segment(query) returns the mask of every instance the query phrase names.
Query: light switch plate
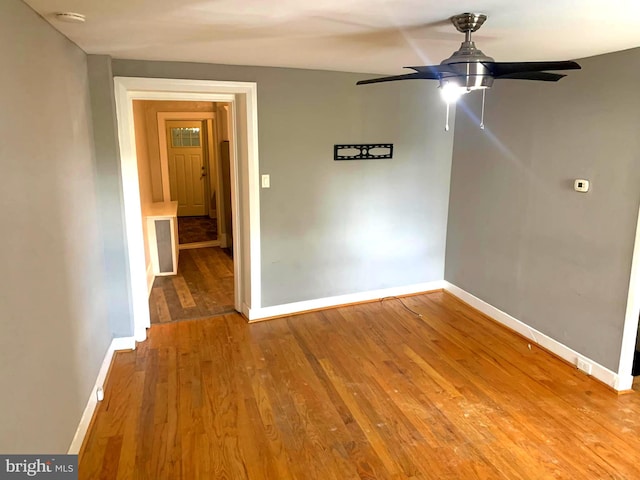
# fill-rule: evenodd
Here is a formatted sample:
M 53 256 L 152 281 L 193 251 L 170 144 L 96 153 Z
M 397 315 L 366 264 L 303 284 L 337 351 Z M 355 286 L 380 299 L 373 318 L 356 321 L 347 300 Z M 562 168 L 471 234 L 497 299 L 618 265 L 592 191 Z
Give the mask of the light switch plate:
M 270 175 L 268 174 L 263 174 L 261 177 L 261 184 L 262 188 L 270 188 Z

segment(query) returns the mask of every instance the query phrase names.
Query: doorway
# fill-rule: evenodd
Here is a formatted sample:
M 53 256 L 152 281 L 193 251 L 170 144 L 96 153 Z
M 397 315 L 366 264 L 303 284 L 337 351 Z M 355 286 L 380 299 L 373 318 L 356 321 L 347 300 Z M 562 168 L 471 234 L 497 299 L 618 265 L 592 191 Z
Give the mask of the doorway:
M 138 169 L 140 176 L 142 204 L 151 200 L 145 193 L 143 172 L 151 166 L 153 170 L 162 172 L 162 185 L 155 185 L 156 197 L 174 205 L 177 218 L 178 257 L 177 268 L 168 275 L 156 275 L 150 288 L 149 303 L 151 325 L 178 321 L 200 319 L 234 312 L 234 282 L 233 253 L 231 248 L 221 248 L 218 236 L 218 224 L 227 225 L 221 220 L 224 209 L 218 205 L 231 205 L 230 170 L 220 165 L 222 157 L 228 158 L 230 140 L 229 129 L 229 104 L 220 102 L 150 101 L 134 100 L 134 119 L 136 123 L 136 143 L 146 143 L 148 152 L 138 150 Z M 135 116 L 136 110 L 143 110 L 143 117 Z
M 233 227 L 232 234 L 234 249 L 234 308 L 248 317 L 251 308 L 260 308 L 260 261 L 258 155 L 256 83 L 243 82 L 225 82 L 124 77 L 115 77 L 114 82 L 121 161 L 124 214 L 125 221 L 135 339 L 140 342 L 146 339 L 146 330 L 150 324 L 143 235 L 141 226 L 143 218 L 140 200 L 133 116 L 133 100 L 201 101 L 216 102 L 227 102 L 230 106 L 230 133 L 233 138 L 230 163 L 231 189 L 232 195 L 231 214 Z
M 640 350 L 640 342 L 637 341 L 640 334 L 640 327 L 639 323 L 640 315 L 640 209 L 639 209 L 630 275 L 628 297 L 626 309 L 618 374 L 620 384 L 618 390 L 627 390 L 632 388 L 634 371 L 634 358 L 636 355 L 636 345 Z
M 633 377 L 640 377 L 640 319 L 639 322 L 639 330 L 638 335 L 636 340 L 636 344 L 632 367 L 632 371 L 631 373 Z
M 166 142 L 165 147 L 167 151 L 170 191 L 172 200 L 178 201 L 177 213 L 178 217 L 200 217 L 208 216 L 209 210 L 207 179 L 209 175 L 209 161 L 202 139 L 204 131 L 202 120 L 185 121 L 181 120 L 165 120 Z
M 179 202 L 178 211 L 178 236 L 180 249 L 220 246 L 227 247 L 227 237 L 225 215 L 230 217 L 231 207 L 230 170 L 222 171 L 220 162 L 223 156 L 224 141 L 230 141 L 230 107 L 229 103 L 195 102 L 145 102 L 151 104 L 159 104 L 154 122 L 158 122 L 153 130 L 158 132 L 156 143 L 162 179 L 162 198 Z M 224 205 L 230 205 L 225 211 Z
M 177 210 L 178 236 L 180 249 L 191 245 L 199 248 L 206 246 L 217 246 L 217 229 L 215 189 L 211 188 L 209 180 L 212 176 L 212 164 L 216 146 L 206 149 L 206 125 L 204 120 L 165 120 L 164 125 L 166 143 L 160 147 L 165 149 L 168 163 L 169 182 L 171 200 L 178 202 Z

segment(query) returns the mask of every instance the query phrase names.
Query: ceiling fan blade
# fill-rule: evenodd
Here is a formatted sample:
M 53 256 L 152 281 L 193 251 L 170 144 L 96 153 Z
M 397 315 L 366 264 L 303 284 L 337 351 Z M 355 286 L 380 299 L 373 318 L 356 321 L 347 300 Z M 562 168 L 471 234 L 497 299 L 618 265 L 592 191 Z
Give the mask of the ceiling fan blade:
M 334 22 L 341 32 L 331 36 L 336 40 L 352 44 L 363 44 L 380 48 L 395 48 L 415 42 L 421 43 L 431 39 L 443 41 L 461 41 L 461 33 L 448 31 L 451 24 L 449 19 L 430 22 L 406 23 L 395 22 L 390 17 L 382 21 L 374 21 L 371 17 L 368 22 L 366 16 L 359 16 L 352 20 L 351 15 L 343 14 L 340 18 L 328 16 L 326 14 L 313 17 L 325 22 Z M 475 39 L 492 38 L 480 35 Z
M 436 73 L 430 72 L 415 72 L 415 73 L 400 75 L 384 77 L 358 81 L 357 85 L 385 82 L 401 80 L 420 79 L 432 79 L 437 80 L 441 77 Z
M 573 61 L 551 61 L 547 62 L 482 62 L 490 71 L 495 78 L 510 74 L 526 72 L 542 72 L 552 70 L 564 70 L 581 69 L 581 66 L 577 63 Z
M 529 80 L 542 81 L 553 82 L 557 81 L 566 76 L 567 75 L 545 72 L 520 72 L 516 73 L 508 74 L 493 77 L 496 79 L 516 79 Z
M 443 64 L 437 64 L 439 65 L 419 66 L 408 66 L 403 68 L 415 70 L 416 72 L 435 73 L 433 74 L 446 73 L 455 73 L 449 65 Z

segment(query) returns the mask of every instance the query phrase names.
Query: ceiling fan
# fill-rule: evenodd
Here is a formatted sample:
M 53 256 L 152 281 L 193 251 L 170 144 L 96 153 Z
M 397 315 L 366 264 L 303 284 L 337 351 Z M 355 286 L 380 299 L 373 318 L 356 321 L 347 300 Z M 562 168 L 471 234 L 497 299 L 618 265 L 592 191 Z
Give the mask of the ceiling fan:
M 403 80 L 417 79 L 438 80 L 442 96 L 447 104 L 447 118 L 445 130 L 448 130 L 449 105 L 456 102 L 461 96 L 475 90 L 482 90 L 483 96 L 482 118 L 484 114 L 484 94 L 487 88 L 491 88 L 494 80 L 512 79 L 555 82 L 567 75 L 547 72 L 551 71 L 581 69 L 580 65 L 573 61 L 519 62 L 496 62 L 477 48 L 471 38 L 472 33 L 478 30 L 487 19 L 487 15 L 476 13 L 463 13 L 449 18 L 458 31 L 465 34 L 465 39 L 458 50 L 438 65 L 405 67 L 415 71 L 412 73 L 371 79 L 359 81 L 357 85 Z M 480 126 L 484 129 L 484 124 L 482 120 Z

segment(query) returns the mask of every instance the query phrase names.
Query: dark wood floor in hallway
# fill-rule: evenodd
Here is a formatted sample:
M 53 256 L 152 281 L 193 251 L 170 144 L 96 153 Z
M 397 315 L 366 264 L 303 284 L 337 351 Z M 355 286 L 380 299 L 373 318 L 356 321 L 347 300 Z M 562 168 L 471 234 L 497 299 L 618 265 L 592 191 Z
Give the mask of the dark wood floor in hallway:
M 155 278 L 149 301 L 151 321 L 152 324 L 183 320 L 203 318 L 234 311 L 234 273 L 233 260 L 229 252 L 219 247 L 202 248 L 182 250 L 179 255 L 178 274 L 174 276 L 160 276 Z
M 207 216 L 185 216 L 181 217 L 178 217 L 178 236 L 180 245 L 192 243 L 204 242 L 208 242 L 217 240 L 217 222 L 215 218 L 210 218 Z
M 436 292 L 402 299 L 408 307 L 423 315 L 415 316 L 394 299 L 305 314 L 249 325 L 237 313 L 204 320 L 155 325 L 136 351 L 117 353 L 106 385 L 105 398 L 99 406 L 80 457 L 80 479 L 223 479 L 316 480 L 375 479 L 639 479 L 640 471 L 640 396 L 634 393 L 619 396 L 592 379 L 502 327 L 445 292 Z

